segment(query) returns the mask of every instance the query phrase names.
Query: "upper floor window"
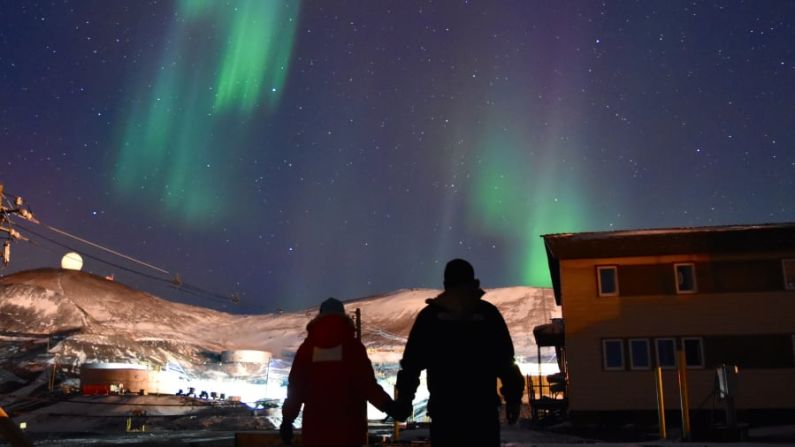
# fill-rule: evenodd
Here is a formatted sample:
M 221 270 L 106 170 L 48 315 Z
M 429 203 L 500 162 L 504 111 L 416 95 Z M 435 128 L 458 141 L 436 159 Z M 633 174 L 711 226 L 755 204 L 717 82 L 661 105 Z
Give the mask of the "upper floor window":
M 603 365 L 605 370 L 624 370 L 624 357 L 623 340 L 619 339 L 602 339 L 603 355 Z
M 630 368 L 634 370 L 641 369 L 650 369 L 651 365 L 650 347 L 648 339 L 629 339 Z
M 674 268 L 676 283 L 676 290 L 678 294 L 696 293 L 697 289 L 695 271 L 695 265 L 692 263 L 680 263 L 678 264 L 674 264 Z
M 599 296 L 614 296 L 618 295 L 619 291 L 617 270 L 617 266 L 597 266 L 597 275 Z
M 784 280 L 784 285 L 786 290 L 795 290 L 795 259 L 783 259 L 782 264 Z
M 682 337 L 682 343 L 685 354 L 685 363 L 688 368 L 704 368 L 703 341 L 701 337 Z
M 657 338 L 655 341 L 655 346 L 657 365 L 664 369 L 671 369 L 676 368 L 676 344 L 674 338 Z

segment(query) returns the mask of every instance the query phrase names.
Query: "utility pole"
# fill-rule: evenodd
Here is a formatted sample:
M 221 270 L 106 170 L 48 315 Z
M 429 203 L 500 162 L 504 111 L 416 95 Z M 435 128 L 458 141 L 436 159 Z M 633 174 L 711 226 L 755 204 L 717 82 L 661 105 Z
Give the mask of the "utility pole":
M 6 204 L 12 205 L 6 198 L 4 192 L 4 185 L 0 183 L 0 237 L 4 237 L 3 250 L 1 255 L 3 264 L 8 265 L 10 261 L 10 241 L 16 239 L 27 240 L 20 233 L 13 229 L 9 215 L 13 214 L 17 214 L 26 219 L 34 220 L 29 210 L 21 208 L 24 202 L 21 197 L 16 198 L 12 206 L 7 207 Z M 0 439 L 5 439 L 12 447 L 32 447 L 33 443 L 29 441 L 4 410 L 0 406 Z M 7 233 L 7 237 L 2 235 Z
M 0 183 L 0 237 L 4 238 L 2 255 L 1 256 L 3 265 L 9 265 L 11 258 L 11 240 L 22 240 L 27 241 L 28 239 L 21 235 L 18 231 L 14 229 L 10 217 L 12 215 L 16 215 L 26 220 L 38 222 L 28 208 L 24 207 L 25 203 L 23 197 L 16 197 L 13 202 L 7 199 L 4 193 L 4 185 Z

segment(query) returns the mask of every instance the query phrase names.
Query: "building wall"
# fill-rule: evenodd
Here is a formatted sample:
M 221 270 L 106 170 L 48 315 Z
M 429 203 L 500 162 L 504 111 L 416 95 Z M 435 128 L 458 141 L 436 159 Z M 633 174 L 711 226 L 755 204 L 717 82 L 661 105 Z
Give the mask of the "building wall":
M 126 390 L 133 392 L 137 392 L 142 389 L 150 392 L 151 387 L 149 377 L 149 371 L 145 369 L 100 368 L 81 368 L 80 375 L 81 388 L 85 391 L 96 388 L 96 385 L 117 385 L 122 384 Z
M 766 338 L 780 345 L 775 352 L 790 358 L 772 362 L 775 368 L 759 368 L 764 362 L 749 366 L 739 365 L 737 408 L 795 408 L 795 366 L 792 335 L 795 329 L 795 292 L 784 290 L 780 259 L 795 257 L 794 253 L 770 253 L 752 256 L 709 256 L 705 255 L 642 257 L 615 259 L 568 260 L 561 261 L 562 314 L 564 319 L 569 376 L 570 411 L 651 410 L 656 408 L 655 386 L 652 371 L 607 371 L 603 369 L 602 340 L 608 338 L 704 337 L 704 356 L 707 363 L 703 369 L 689 369 L 690 405 L 696 407 L 707 399 L 714 386 L 714 363 L 720 363 L 720 356 L 728 356 L 726 346 L 732 345 L 730 335 L 755 336 L 762 344 Z M 694 262 L 700 293 L 675 295 L 673 281 L 673 263 Z M 596 265 L 619 265 L 619 290 L 619 296 L 599 297 L 597 292 Z M 666 408 L 679 408 L 676 372 L 664 371 Z M 641 282 L 622 279 L 622 270 L 628 272 L 646 270 L 647 278 L 657 277 L 648 287 Z M 624 281 L 631 285 L 632 296 L 622 295 Z M 775 272 L 760 275 L 758 266 L 766 266 Z M 732 272 L 729 279 L 721 280 L 727 271 Z M 717 357 L 710 349 L 724 352 Z M 670 272 L 668 288 L 665 272 Z M 775 278 L 781 279 L 776 290 Z
M 111 385 L 123 385 L 126 391 L 136 393 L 142 390 L 149 394 L 173 394 L 180 388 L 179 377 L 166 371 L 148 369 L 141 365 L 133 365 L 118 363 L 106 363 L 100 364 L 94 363 L 81 366 L 80 377 L 81 391 L 85 394 L 109 394 Z

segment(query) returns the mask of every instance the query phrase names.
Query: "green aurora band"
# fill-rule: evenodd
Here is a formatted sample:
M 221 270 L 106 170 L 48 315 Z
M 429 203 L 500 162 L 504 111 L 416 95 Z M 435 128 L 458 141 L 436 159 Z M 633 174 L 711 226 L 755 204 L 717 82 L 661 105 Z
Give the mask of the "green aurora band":
M 178 3 L 173 22 L 166 38 L 159 63 L 139 86 L 128 118 L 120 132 L 119 153 L 114 165 L 115 185 L 123 195 L 149 201 L 155 200 L 166 215 L 196 224 L 212 214 L 223 211 L 223 199 L 234 192 L 222 190 L 235 176 L 235 167 L 228 161 L 240 158 L 234 149 L 234 141 L 225 130 L 259 113 L 273 111 L 278 105 L 291 59 L 299 8 L 298 1 L 277 1 L 243 0 L 233 3 L 208 0 L 183 0 Z
M 539 144 L 526 143 L 533 139 L 493 126 L 486 131 L 477 148 L 479 168 L 475 171 L 470 210 L 478 215 L 470 216 L 470 221 L 476 222 L 482 232 L 502 239 L 503 243 L 524 248 L 515 251 L 519 257 L 510 263 L 521 270 L 516 272 L 526 285 L 543 287 L 551 286 L 547 260 L 542 234 L 578 231 L 587 213 L 587 202 L 583 199 L 577 170 L 570 164 L 562 163 L 558 154 L 563 151 L 555 143 L 558 138 L 547 138 Z

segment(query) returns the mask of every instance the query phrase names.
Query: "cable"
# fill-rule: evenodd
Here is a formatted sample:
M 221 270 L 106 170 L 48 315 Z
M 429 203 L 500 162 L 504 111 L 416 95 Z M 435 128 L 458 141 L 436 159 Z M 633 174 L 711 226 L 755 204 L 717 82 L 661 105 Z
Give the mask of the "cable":
M 181 281 L 178 276 L 173 279 L 167 279 L 149 274 L 113 263 L 92 255 L 81 253 L 87 257 L 122 270 L 154 280 L 168 283 L 174 288 L 198 297 L 213 300 L 224 303 L 231 301 L 238 305 L 240 301 L 238 295 L 229 296 L 221 295 Z M 103 246 L 49 225 L 39 222 L 29 213 L 21 215 L 25 220 L 35 223 L 58 234 L 72 239 L 153 270 L 169 275 L 169 271 Z M 3 193 L 0 197 L 0 210 L 2 210 L 2 220 L 8 222 L 9 229 L 13 229 L 13 224 L 9 216 L 10 212 L 20 212 L 13 209 L 14 203 Z M 15 224 L 20 228 L 49 242 L 67 249 L 80 252 L 72 247 L 54 240 L 34 231 L 23 225 Z M 2 205 L 4 199 L 10 209 L 5 209 Z
M 163 269 L 123 254 L 119 252 L 102 246 L 56 228 L 45 224 L 39 224 L 50 230 L 84 243 L 91 246 L 105 251 L 133 262 L 161 272 L 167 274 L 171 273 Z
M 18 227 L 31 234 L 46 241 L 66 249 L 77 252 L 86 257 L 121 270 L 153 280 L 169 284 L 173 288 L 197 297 L 223 303 L 236 302 L 233 298 L 209 291 L 193 285 L 183 282 L 177 285 L 172 279 L 159 277 L 111 262 L 90 254 L 84 252 L 68 245 L 55 240 L 35 231 L 24 225 L 17 224 Z M 35 245 L 41 246 L 33 241 L 29 241 Z
M 152 269 L 167 274 L 171 274 L 166 270 L 155 266 L 127 255 L 79 237 L 57 228 L 42 223 L 37 220 L 29 218 L 28 221 L 38 224 L 54 232 L 73 239 L 99 249 Z M 12 203 L 7 197 L 3 196 L 10 208 L 12 207 Z M 6 214 L 6 210 L 4 208 L 2 213 Z M 13 212 L 20 210 L 9 210 Z M 11 224 L 10 219 L 9 221 L 9 227 Z
M 46 241 L 66 249 L 77 252 L 83 256 L 128 272 L 140 275 L 147 278 L 159 281 L 170 282 L 170 280 L 145 273 L 117 264 L 105 260 L 63 243 L 57 241 L 31 229 L 21 224 L 16 225 L 21 228 L 28 233 L 29 233 Z

